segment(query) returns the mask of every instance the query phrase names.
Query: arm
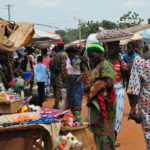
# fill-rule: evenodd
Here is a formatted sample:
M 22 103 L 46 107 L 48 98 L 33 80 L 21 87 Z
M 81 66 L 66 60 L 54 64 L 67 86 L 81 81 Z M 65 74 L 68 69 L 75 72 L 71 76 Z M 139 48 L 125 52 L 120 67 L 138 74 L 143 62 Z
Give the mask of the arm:
M 80 66 L 82 72 L 81 73 L 80 77 L 75 81 L 78 83 L 80 83 L 82 78 L 84 77 L 85 71 L 85 67 L 86 67 L 84 63 L 82 63 L 80 64 L 81 68 Z

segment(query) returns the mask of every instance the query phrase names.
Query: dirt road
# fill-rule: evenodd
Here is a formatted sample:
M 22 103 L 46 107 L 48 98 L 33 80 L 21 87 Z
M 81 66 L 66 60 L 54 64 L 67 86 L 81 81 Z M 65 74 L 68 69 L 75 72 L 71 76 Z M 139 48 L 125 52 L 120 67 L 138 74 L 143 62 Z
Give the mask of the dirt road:
M 142 130 L 141 125 L 137 124 L 133 121 L 131 120 L 129 121 L 127 120 L 130 109 L 128 101 L 127 95 L 125 95 L 124 116 L 123 114 L 123 116 L 122 127 L 121 132 L 118 137 L 118 139 L 121 145 L 120 147 L 116 148 L 116 150 L 146 150 L 146 147 L 144 137 Z M 91 133 L 90 133 L 87 128 L 87 138 L 88 136 L 90 143 L 89 141 L 89 146 L 91 146 L 91 150 L 96 150 L 96 149 L 93 137 Z M 82 109 L 82 119 L 84 120 L 87 114 L 87 110 L 86 103 L 85 99 L 83 100 Z M 44 103 L 43 108 L 48 108 L 46 107 L 52 108 L 52 107 L 54 103 L 54 99 L 52 98 L 49 99 L 49 100 Z

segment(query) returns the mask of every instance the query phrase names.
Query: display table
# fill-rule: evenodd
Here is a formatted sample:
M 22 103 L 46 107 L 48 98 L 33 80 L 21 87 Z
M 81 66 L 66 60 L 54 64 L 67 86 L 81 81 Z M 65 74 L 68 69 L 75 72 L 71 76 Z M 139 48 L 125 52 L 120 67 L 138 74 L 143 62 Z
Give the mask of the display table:
M 59 134 L 64 135 L 65 135 L 69 133 L 70 131 L 79 141 L 83 142 L 83 150 L 91 150 L 91 148 L 89 144 L 89 139 L 86 132 L 86 129 L 88 126 L 87 122 L 86 124 L 85 122 L 83 126 L 75 127 L 71 127 L 61 126 L 61 133 Z
M 0 100 L 0 114 L 11 114 L 19 112 L 23 106 L 24 105 L 23 100 Z
M 59 135 L 61 125 L 59 121 L 58 123 L 52 123 L 47 125 L 43 124 L 26 125 L 14 126 L 9 127 L 5 128 L 1 126 L 0 127 L 0 149 L 7 150 L 7 149 L 12 150 L 36 150 L 53 150 L 56 146 L 57 139 Z M 6 115 L 0 116 L 0 123 L 2 123 L 10 121 L 17 118 L 19 116 L 33 116 L 40 117 L 40 116 L 39 112 L 32 112 L 28 113 L 21 113 L 9 115 Z M 11 142 L 13 141 L 18 141 L 16 142 Z

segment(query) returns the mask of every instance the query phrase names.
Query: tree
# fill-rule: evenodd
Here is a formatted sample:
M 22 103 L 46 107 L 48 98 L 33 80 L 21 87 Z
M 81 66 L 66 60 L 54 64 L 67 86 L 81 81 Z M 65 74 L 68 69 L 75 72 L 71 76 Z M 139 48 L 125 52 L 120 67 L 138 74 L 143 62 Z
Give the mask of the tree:
M 64 37 L 63 35 L 63 39 L 62 37 L 64 44 L 70 43 L 72 40 L 70 36 L 66 35 Z
M 127 28 L 137 25 L 145 20 L 143 20 L 143 19 L 139 17 L 139 14 L 135 12 L 129 11 L 129 12 L 120 17 L 120 22 L 117 23 L 119 23 L 119 27 L 122 28 L 126 28 L 127 26 Z
M 55 32 L 56 34 L 60 34 L 62 37 L 65 36 L 66 32 L 63 30 L 56 30 Z
M 101 23 L 101 27 L 103 27 L 105 29 L 114 29 L 118 28 L 118 25 L 115 23 L 111 21 L 105 20 L 104 19 Z

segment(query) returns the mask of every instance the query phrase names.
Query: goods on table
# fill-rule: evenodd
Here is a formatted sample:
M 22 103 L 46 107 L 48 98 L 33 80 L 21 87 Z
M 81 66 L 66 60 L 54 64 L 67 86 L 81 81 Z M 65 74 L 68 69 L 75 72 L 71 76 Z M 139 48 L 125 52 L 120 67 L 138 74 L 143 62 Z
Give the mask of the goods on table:
M 97 34 L 97 39 L 102 42 L 109 42 L 117 40 L 119 41 L 119 40 L 128 38 L 133 36 L 133 33 L 130 32 L 126 30 L 118 29 L 113 29 L 111 30 L 103 30 Z
M 60 136 L 57 143 L 57 148 L 54 150 L 63 150 L 76 149 L 77 150 L 78 148 L 78 150 L 82 149 L 83 145 L 83 143 L 81 142 L 74 136 L 70 133 L 69 133 L 65 136 Z
M 61 111 L 59 110 L 46 108 L 46 109 L 43 110 L 45 111 L 41 111 L 40 116 L 41 117 L 36 118 L 38 117 L 32 116 L 19 116 L 19 117 L 15 119 L 10 122 L 5 122 L 1 124 L 1 125 L 5 127 L 10 126 L 19 125 L 34 124 L 48 124 L 52 123 L 59 122 L 60 118 L 61 117 L 65 114 L 69 112 L 67 111 Z M 22 111 L 26 112 L 26 110 L 27 112 L 29 108 L 26 108 L 31 106 L 24 106 Z
M 67 109 L 66 111 L 56 110 L 58 109 L 51 109 L 47 108 L 42 111 L 41 112 L 41 116 L 44 117 L 48 117 L 46 116 L 50 117 L 57 118 L 62 116 L 67 113 L 68 113 Z
M 76 116 L 73 116 L 66 114 L 64 118 L 64 119 L 61 120 L 62 126 L 67 127 L 67 126 L 70 127 L 77 127 L 85 125 L 84 124 L 84 122 L 82 122 L 82 119 L 78 110 L 77 112 L 76 110 L 75 115 Z

